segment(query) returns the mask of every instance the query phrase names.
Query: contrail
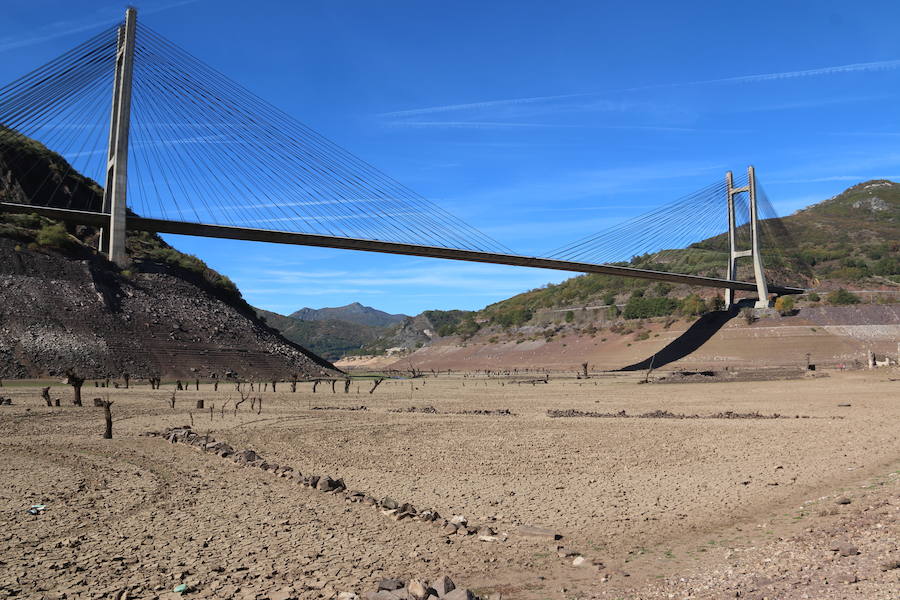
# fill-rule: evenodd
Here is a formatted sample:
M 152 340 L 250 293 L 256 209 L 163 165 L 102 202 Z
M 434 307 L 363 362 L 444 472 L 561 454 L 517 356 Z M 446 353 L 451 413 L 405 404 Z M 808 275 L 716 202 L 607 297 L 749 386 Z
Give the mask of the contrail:
M 390 112 L 380 114 L 381 117 L 407 117 L 430 114 L 540 103 L 617 93 L 703 85 L 753 83 L 858 72 L 885 71 L 900 68 L 900 59 L 850 64 L 809 69 L 722 78 L 676 83 L 658 84 L 604 91 L 573 94 L 526 97 L 428 107 Z

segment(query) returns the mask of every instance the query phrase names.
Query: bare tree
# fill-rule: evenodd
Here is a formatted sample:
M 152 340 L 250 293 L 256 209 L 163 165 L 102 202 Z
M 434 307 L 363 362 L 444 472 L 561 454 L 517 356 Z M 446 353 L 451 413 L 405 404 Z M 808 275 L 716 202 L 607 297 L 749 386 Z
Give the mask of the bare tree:
M 349 377 L 344 380 L 344 393 L 348 395 L 349 391 L 351 383 L 351 379 Z
M 312 392 L 315 393 L 317 387 L 321 380 L 317 379 L 313 381 Z
M 331 384 L 332 394 L 336 393 L 336 391 L 335 389 L 337 380 L 336 379 L 332 379 Z
M 240 404 L 244 403 L 248 399 L 249 395 L 249 391 L 242 390 L 239 386 L 238 390 L 241 398 L 240 401 L 236 402 L 234 408 L 234 416 L 236 417 Z
M 82 406 L 81 389 L 85 379 L 79 376 L 72 369 L 66 370 L 66 383 L 73 387 L 73 404 L 76 406 Z
M 384 378 L 378 378 L 373 382 L 373 386 L 372 387 L 369 391 L 370 394 L 373 394 L 376 388 L 382 383 L 383 379 Z

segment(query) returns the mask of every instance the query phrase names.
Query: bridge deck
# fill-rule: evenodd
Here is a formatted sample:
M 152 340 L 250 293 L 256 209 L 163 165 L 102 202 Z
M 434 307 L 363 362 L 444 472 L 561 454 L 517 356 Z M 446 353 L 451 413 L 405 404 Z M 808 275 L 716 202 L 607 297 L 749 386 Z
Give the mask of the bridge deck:
M 537 268 L 583 273 L 594 273 L 725 289 L 756 291 L 756 284 L 694 275 L 688 275 L 610 265 L 605 265 L 523 256 L 352 238 L 268 230 L 147 218 L 128 215 L 125 228 L 131 230 L 196 236 L 365 251 Z M 19 213 L 34 213 L 50 218 L 99 227 L 109 225 L 109 215 L 101 213 L 0 202 L 0 210 Z M 804 293 L 805 289 L 780 286 L 768 286 L 771 293 L 783 295 Z

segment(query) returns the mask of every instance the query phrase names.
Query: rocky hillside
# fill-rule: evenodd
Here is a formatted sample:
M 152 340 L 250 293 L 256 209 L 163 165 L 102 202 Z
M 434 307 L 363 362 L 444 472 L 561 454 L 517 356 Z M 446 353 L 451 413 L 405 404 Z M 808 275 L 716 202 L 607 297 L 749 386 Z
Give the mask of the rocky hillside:
M 315 376 L 335 372 L 331 364 L 281 336 L 258 318 L 232 282 L 195 257 L 178 252 L 157 236 L 139 232 L 128 236 L 126 249 L 133 265 L 122 271 L 94 250 L 98 232 L 88 227 L 69 227 L 35 216 L 0 213 L 0 378 L 56 376 L 72 368 L 84 377 L 155 376 L 194 378 L 224 377 L 230 374 L 245 378 Z M 96 183 L 75 173 L 65 161 L 36 142 L 0 132 L 0 200 L 92 209 L 100 207 L 102 191 Z M 41 183 L 51 180 L 53 187 Z

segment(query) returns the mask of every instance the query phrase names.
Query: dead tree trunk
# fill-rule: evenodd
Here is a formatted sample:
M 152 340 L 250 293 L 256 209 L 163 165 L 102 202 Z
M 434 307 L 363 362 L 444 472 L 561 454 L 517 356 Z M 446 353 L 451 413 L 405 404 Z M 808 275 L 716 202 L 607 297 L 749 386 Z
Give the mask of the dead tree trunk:
M 272 383 L 272 391 L 273 393 L 276 392 L 276 381 L 273 380 Z
M 291 392 L 294 393 L 296 392 L 296 388 L 298 376 L 297 374 L 293 374 L 291 380 Z
M 349 391 L 351 383 L 351 379 L 347 377 L 344 382 L 344 393 L 348 395 Z
M 261 397 L 257 399 L 257 415 L 261 414 L 262 404 L 262 399 Z
M 199 379 L 195 379 L 195 390 L 198 391 L 199 391 Z
M 335 392 L 336 394 L 336 379 L 333 379 L 331 383 L 331 387 L 333 395 Z
M 71 370 L 66 371 L 67 380 L 65 381 L 73 387 L 73 404 L 80 407 L 82 406 L 81 389 L 84 382 L 84 378 L 80 377 Z
M 214 392 L 217 392 L 218 386 L 218 380 L 215 380 L 213 384 L 214 386 Z
M 41 396 L 46 403 L 48 407 L 52 407 L 53 405 L 49 392 L 50 390 L 50 386 L 42 388 Z
M 130 376 L 128 373 L 124 373 L 122 377 L 123 377 L 124 385 L 125 389 L 129 389 L 130 383 Z
M 373 394 L 376 388 L 382 383 L 383 379 L 384 378 L 378 378 L 373 382 L 373 386 L 372 387 L 369 391 L 370 394 Z
M 103 439 L 112 439 L 112 425 L 111 406 L 113 402 L 108 400 L 101 402 L 104 409 L 105 427 L 105 431 L 103 435 Z
M 317 386 L 320 382 L 321 381 L 317 379 L 313 381 L 313 383 L 312 392 L 315 393 L 316 391 Z

